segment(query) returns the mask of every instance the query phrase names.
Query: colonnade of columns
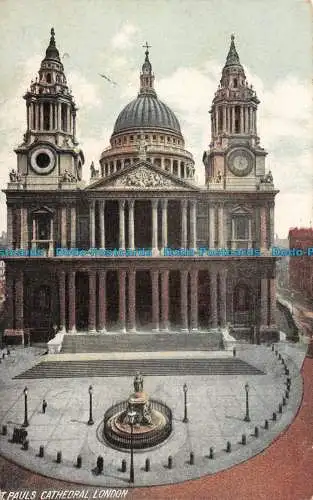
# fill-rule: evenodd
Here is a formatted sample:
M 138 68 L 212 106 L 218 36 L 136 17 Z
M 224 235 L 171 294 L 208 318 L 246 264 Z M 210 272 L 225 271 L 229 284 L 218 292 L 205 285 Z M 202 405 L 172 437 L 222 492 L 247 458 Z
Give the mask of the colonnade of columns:
M 44 100 L 46 101 L 38 100 L 36 101 L 31 101 L 27 103 L 27 130 L 47 130 L 51 131 L 55 130 L 67 132 L 73 135 L 75 140 L 76 130 L 76 113 L 71 104 L 67 102 L 54 101 Z M 48 120 L 44 122 L 44 116 L 47 111 L 43 111 L 48 109 Z
M 243 105 L 225 104 L 216 105 L 211 116 L 211 123 L 213 135 L 217 135 L 221 133 L 225 133 L 232 134 L 236 133 L 247 134 L 252 134 L 256 135 L 257 131 L 256 126 L 256 108 L 249 104 Z M 236 127 L 236 119 L 238 123 Z
M 118 323 L 120 332 L 135 332 L 137 311 L 136 296 L 136 268 L 123 268 L 118 271 Z M 106 329 L 107 307 L 107 284 L 107 270 L 88 270 L 89 285 L 88 314 L 88 330 L 91 334 L 97 331 L 104 333 Z M 180 271 L 180 318 L 176 319 L 181 326 L 181 331 L 198 331 L 198 269 L 193 269 Z M 166 269 L 151 269 L 150 274 L 152 293 L 152 331 L 169 331 L 169 320 L 170 296 L 169 289 L 170 270 Z M 65 332 L 67 323 L 69 333 L 76 333 L 76 271 L 67 272 L 67 281 L 65 271 L 59 271 L 60 326 L 60 330 Z M 226 285 L 227 269 L 216 270 L 213 269 L 210 273 L 210 326 L 216 328 L 219 324 L 225 327 L 227 320 L 227 289 Z M 66 293 L 68 293 L 68 311 L 66 315 Z M 188 294 L 189 286 L 190 282 L 190 291 Z M 98 312 L 96 309 L 98 303 Z
M 167 158 L 163 156 L 157 157 L 150 155 L 147 159 L 151 164 L 156 166 L 162 169 L 183 179 L 192 179 L 194 176 L 194 169 L 189 167 L 190 160 L 186 161 L 183 161 L 179 159 L 171 158 Z M 132 165 L 139 159 L 135 157 L 130 157 L 128 158 L 115 158 L 102 164 L 102 169 L 101 174 L 104 178 L 108 176 Z
M 182 248 L 186 248 L 189 240 L 189 248 L 197 248 L 197 211 L 196 200 L 187 200 L 185 199 L 181 201 L 181 225 L 182 229 L 181 244 Z M 151 246 L 153 255 L 158 255 L 159 251 L 158 240 L 158 210 L 161 206 L 161 244 L 162 250 L 168 246 L 168 199 L 151 199 L 152 223 L 152 231 Z M 135 218 L 134 214 L 135 206 L 135 199 L 118 199 L 119 207 L 119 249 L 126 249 L 125 215 L 126 203 L 128 207 L 128 249 L 135 249 Z M 105 211 L 105 201 L 101 200 L 98 204 L 94 200 L 90 202 L 89 210 L 90 226 L 90 247 L 94 248 L 96 245 L 95 219 L 97 209 L 99 210 L 100 232 L 100 238 L 101 248 L 106 248 L 104 209 Z M 189 232 L 188 229 L 188 218 L 187 216 L 189 206 Z

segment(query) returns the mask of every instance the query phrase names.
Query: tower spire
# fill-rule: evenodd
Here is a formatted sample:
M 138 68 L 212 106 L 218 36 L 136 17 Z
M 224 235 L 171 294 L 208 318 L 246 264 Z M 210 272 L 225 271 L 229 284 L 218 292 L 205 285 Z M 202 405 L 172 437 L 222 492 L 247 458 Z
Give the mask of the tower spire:
M 53 27 L 52 26 L 50 33 L 51 34 L 50 38 L 50 42 L 48 47 L 46 51 L 46 59 L 52 59 L 56 60 L 60 62 L 60 58 L 58 49 L 56 48 L 55 37 L 55 32 Z
M 236 65 L 242 66 L 241 65 L 240 60 L 236 49 L 234 39 L 235 41 L 235 36 L 233 33 L 231 36 L 231 42 L 225 65 L 225 67 Z
M 145 60 L 142 66 L 142 71 L 140 75 L 140 91 L 139 95 L 148 94 L 152 94 L 156 95 L 154 88 L 154 75 L 152 72 L 152 67 L 151 63 L 149 59 L 149 48 L 151 48 L 147 41 L 146 44 L 141 47 L 146 48 L 145 53 Z

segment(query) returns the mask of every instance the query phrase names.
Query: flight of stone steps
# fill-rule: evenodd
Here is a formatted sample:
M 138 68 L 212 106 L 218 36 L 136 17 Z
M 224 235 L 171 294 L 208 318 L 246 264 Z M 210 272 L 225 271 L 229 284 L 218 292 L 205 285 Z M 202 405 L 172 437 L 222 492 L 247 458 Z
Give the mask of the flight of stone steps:
M 148 333 L 132 334 L 127 333 L 123 334 L 75 335 L 65 335 L 63 341 L 61 353 L 90 353 L 113 352 L 131 352 L 135 351 L 139 352 L 174 351 L 205 351 L 220 350 L 223 348 L 222 343 L 222 334 L 215 332 L 210 333 L 194 333 L 188 334 L 176 333 L 164 333 L 152 334 Z
M 263 372 L 251 365 L 237 358 L 227 358 L 222 358 L 192 359 L 189 358 L 179 359 L 149 359 L 93 360 L 55 361 L 42 362 L 14 378 L 19 379 L 68 378 L 117 377 L 133 377 L 138 370 L 145 376 L 175 376 L 198 375 L 263 375 Z

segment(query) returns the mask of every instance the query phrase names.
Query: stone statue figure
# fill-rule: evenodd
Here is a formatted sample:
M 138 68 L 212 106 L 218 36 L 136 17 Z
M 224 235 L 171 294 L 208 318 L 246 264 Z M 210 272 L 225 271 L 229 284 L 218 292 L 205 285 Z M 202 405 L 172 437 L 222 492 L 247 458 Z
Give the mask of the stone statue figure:
M 96 170 L 94 166 L 94 162 L 92 162 L 90 166 L 90 177 L 92 178 L 96 177 Z
M 16 173 L 14 169 L 12 169 L 12 170 L 9 174 L 10 182 L 16 182 Z
M 266 181 L 269 183 L 273 183 L 273 177 L 271 171 L 269 171 L 266 177 Z
M 143 378 L 140 372 L 137 372 L 135 377 L 134 380 L 134 391 L 137 392 L 143 392 Z

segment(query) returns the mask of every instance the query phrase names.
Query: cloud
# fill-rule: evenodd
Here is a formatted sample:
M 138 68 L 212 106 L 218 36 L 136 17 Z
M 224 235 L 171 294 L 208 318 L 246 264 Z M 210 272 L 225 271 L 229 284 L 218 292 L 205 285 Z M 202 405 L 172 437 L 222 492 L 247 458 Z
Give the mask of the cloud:
M 133 41 L 134 36 L 138 31 L 138 29 L 133 25 L 129 23 L 124 23 L 121 28 L 120 31 L 115 34 L 111 41 L 111 46 L 116 50 L 127 50 L 131 48 L 134 44 L 134 39 Z
M 69 86 L 72 90 L 75 101 L 79 107 L 84 108 L 89 108 L 98 107 L 103 104 L 99 94 L 99 88 L 95 85 L 87 80 L 81 72 L 74 71 L 70 73 L 69 72 L 67 80 Z

